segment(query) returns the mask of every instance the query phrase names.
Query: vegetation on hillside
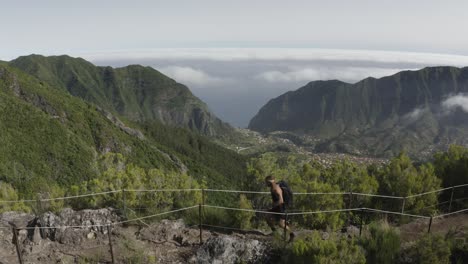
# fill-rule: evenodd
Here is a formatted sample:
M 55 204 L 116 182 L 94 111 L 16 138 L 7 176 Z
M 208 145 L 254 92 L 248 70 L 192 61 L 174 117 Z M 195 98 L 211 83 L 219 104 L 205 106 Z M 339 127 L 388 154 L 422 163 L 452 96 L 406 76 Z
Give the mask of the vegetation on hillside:
M 158 121 L 168 125 L 186 128 L 194 132 L 209 136 L 228 137 L 235 132 L 233 128 L 220 120 L 209 111 L 205 103 L 193 95 L 187 87 L 175 81 L 152 68 L 135 65 L 120 68 L 104 67 L 99 67 L 81 58 L 73 58 L 65 55 L 47 57 L 39 55 L 29 55 L 20 57 L 10 62 L 10 65 L 36 77 L 43 82 L 49 84 L 52 88 L 68 92 L 73 95 L 131 121 L 143 122 L 148 121 Z
M 118 187 L 112 184 L 93 187 L 89 183 L 106 175 L 105 163 L 108 155 L 122 156 L 129 167 L 143 170 L 147 174 L 151 174 L 152 170 L 159 170 L 159 174 L 177 178 L 182 178 L 187 174 L 199 183 L 215 184 L 219 186 L 239 186 L 245 177 L 244 165 L 246 158 L 221 147 L 198 134 L 179 128 L 170 127 L 154 121 L 143 124 L 134 124 L 127 122 L 134 127 L 125 130 L 106 115 L 97 107 L 71 95 L 66 92 L 51 88 L 49 85 L 8 66 L 1 66 L 0 71 L 0 128 L 2 132 L 0 139 L 0 181 L 10 184 L 20 198 L 36 199 L 39 192 L 48 196 L 67 195 L 76 191 L 89 192 L 97 189 L 108 190 Z M 129 129 L 143 135 L 139 137 L 129 133 Z

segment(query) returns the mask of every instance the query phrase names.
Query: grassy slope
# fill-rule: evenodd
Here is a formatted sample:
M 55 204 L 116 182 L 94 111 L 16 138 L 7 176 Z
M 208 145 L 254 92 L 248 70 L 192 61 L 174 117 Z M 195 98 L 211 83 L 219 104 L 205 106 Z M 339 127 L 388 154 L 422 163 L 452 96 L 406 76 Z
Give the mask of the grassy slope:
M 152 123 L 152 127 L 142 132 L 148 134 L 147 140 L 141 140 L 124 132 L 107 119 L 96 107 L 63 91 L 58 90 L 18 70 L 5 66 L 0 66 L 0 128 L 2 132 L 0 139 L 0 179 L 10 182 L 23 193 L 35 192 L 42 185 L 52 182 L 67 185 L 95 177 L 98 172 L 97 159 L 100 154 L 107 151 L 122 153 L 132 162 L 144 168 L 164 168 L 173 170 L 177 169 L 173 162 L 160 153 L 159 149 L 184 161 L 189 166 L 189 173 L 200 179 L 204 179 L 210 184 L 230 184 L 235 176 L 242 177 L 245 158 L 209 142 L 201 136 L 182 130 Z M 230 168 L 223 168 L 222 163 L 230 164 Z M 202 142 L 195 146 L 189 142 Z M 160 141 L 161 137 L 173 139 Z

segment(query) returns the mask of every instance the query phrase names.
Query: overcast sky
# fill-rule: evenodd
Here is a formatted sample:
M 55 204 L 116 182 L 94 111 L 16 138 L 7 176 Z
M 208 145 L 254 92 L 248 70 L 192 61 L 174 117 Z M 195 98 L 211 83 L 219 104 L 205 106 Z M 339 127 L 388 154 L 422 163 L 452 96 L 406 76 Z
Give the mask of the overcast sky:
M 188 85 L 197 96 L 204 100 L 217 115 L 237 126 L 246 126 L 249 120 L 267 100 L 290 89 L 296 89 L 310 81 L 321 79 L 339 79 L 351 82 L 370 76 L 379 77 L 407 69 L 417 69 L 432 65 L 468 66 L 468 37 L 465 28 L 468 23 L 468 1 L 404 1 L 400 0 L 384 1 L 372 0 L 338 1 L 334 0 L 320 1 L 223 1 L 219 0 L 205 1 L 116 1 L 66 1 L 62 0 L 52 1 L 0 1 L 0 26 L 2 37 L 0 41 L 0 60 L 9 60 L 21 55 L 35 53 L 48 55 L 65 54 L 83 57 L 99 65 L 123 66 L 130 63 L 137 63 L 152 66 L 180 82 Z

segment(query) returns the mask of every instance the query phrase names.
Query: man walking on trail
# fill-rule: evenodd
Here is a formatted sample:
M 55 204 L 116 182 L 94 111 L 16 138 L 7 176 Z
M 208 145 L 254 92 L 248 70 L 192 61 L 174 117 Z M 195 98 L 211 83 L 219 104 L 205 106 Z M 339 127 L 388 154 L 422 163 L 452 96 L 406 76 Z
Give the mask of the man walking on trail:
M 286 230 L 290 232 L 290 242 L 294 239 L 295 234 L 291 231 L 286 221 L 286 218 L 284 214 L 286 211 L 286 204 L 284 199 L 283 190 L 280 186 L 276 181 L 274 177 L 270 175 L 265 178 L 265 183 L 270 189 L 272 197 L 272 201 L 273 205 L 269 212 L 281 213 L 283 214 L 272 214 L 268 215 L 267 220 L 268 225 L 269 225 L 273 232 L 277 231 L 275 225 L 279 223 L 280 228 L 286 228 Z

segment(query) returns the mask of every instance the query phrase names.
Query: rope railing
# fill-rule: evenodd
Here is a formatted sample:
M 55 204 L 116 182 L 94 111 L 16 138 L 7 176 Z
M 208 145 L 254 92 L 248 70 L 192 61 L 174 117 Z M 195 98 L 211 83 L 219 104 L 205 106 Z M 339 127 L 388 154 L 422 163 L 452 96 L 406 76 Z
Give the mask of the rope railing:
M 262 210 L 247 209 L 241 208 L 226 207 L 222 206 L 208 205 L 204 204 L 206 205 L 202 205 L 202 207 L 212 208 L 229 210 L 238 211 L 251 212 L 256 213 L 269 214 L 280 215 L 284 215 L 284 213 L 278 212 L 274 212 Z
M 464 209 L 457 211 L 449 213 L 443 214 L 438 215 L 433 217 L 434 218 L 439 218 L 451 215 L 460 213 L 465 212 L 467 212 L 468 210 L 468 208 L 467 208 L 465 209 Z
M 381 213 L 392 214 L 397 215 L 408 216 L 418 218 L 431 218 L 426 216 L 410 214 L 398 212 L 377 209 L 361 207 L 363 208 L 336 209 L 330 210 L 307 211 L 288 213 L 273 212 L 261 210 L 238 208 L 220 206 L 208 205 L 203 205 L 202 207 L 222 209 L 236 211 L 240 211 L 258 213 L 267 214 L 282 215 L 286 215 L 290 216 L 295 215 L 307 215 L 312 214 L 333 213 L 342 212 L 361 211 L 365 211 Z
M 452 189 L 452 187 L 446 187 L 448 188 L 439 189 L 417 194 L 406 196 L 406 198 L 411 198 L 423 196 L 429 194 L 441 192 L 443 191 Z
M 204 189 L 200 189 L 196 188 L 198 189 L 125 189 L 126 192 L 182 192 L 197 191 L 201 191 Z
M 64 200 L 71 199 L 94 196 L 103 195 L 112 193 L 125 192 L 183 192 L 192 191 L 215 192 L 236 193 L 259 194 L 270 194 L 270 192 L 256 191 L 233 190 L 225 189 L 212 189 L 190 188 L 185 189 L 123 189 L 77 195 L 60 197 L 39 199 L 8 200 L 0 200 L 0 203 L 10 203 L 33 202 L 41 202 L 59 200 Z M 395 199 L 405 199 L 417 197 L 425 195 L 444 191 L 457 188 L 468 186 L 468 184 L 463 184 L 450 187 L 440 189 L 417 194 L 411 195 L 404 197 L 401 196 L 383 195 L 367 193 L 353 192 L 298 192 L 293 194 L 298 195 L 348 195 L 350 194 L 360 196 L 378 197 L 382 198 Z
M 369 208 L 361 208 L 362 210 L 372 212 L 381 213 L 397 215 L 406 216 L 417 218 L 423 218 L 428 219 L 432 217 L 411 214 L 398 212 L 393 211 L 389 211 L 377 209 Z
M 221 226 L 206 224 L 202 224 L 203 227 L 206 227 L 220 229 L 236 231 L 255 233 L 262 233 L 262 231 L 261 230 L 251 229 L 246 229 L 231 227 Z
M 360 208 L 340 209 L 329 210 L 309 211 L 296 212 L 288 213 L 274 212 L 262 210 L 249 209 L 229 207 L 210 205 L 201 205 L 201 207 L 221 209 L 257 213 L 277 215 L 284 215 L 286 214 L 290 216 L 295 215 L 307 215 L 311 214 L 334 213 L 341 212 L 364 211 L 389 214 L 405 216 L 428 219 L 432 217 L 419 215 L 404 213 L 364 207 Z M 42 229 L 55 229 L 78 228 L 84 228 L 103 227 L 119 225 L 132 222 L 139 221 L 164 215 L 188 210 L 200 207 L 200 205 L 195 205 L 187 207 L 150 215 L 140 217 L 116 222 L 111 222 L 103 224 L 79 225 L 50 226 L 46 227 L 42 226 L 30 227 L 18 227 L 18 229 L 33 229 L 37 228 Z M 449 213 L 434 216 L 431 218 L 438 218 L 460 213 L 468 211 L 468 208 L 457 211 Z M 0 229 L 9 229 L 9 227 L 0 227 Z M 223 227 L 215 226 L 221 228 Z
M 195 205 L 193 206 L 187 207 L 173 210 L 165 212 L 149 215 L 132 219 L 114 222 L 110 222 L 103 224 L 80 225 L 74 225 L 52 226 L 45 226 L 23 227 L 17 227 L 17 229 L 23 229 L 28 230 L 37 228 L 42 229 L 56 229 L 77 228 L 75 229 L 84 228 L 103 227 L 119 225 L 132 222 L 140 221 L 145 219 L 152 218 L 177 212 L 184 211 L 196 208 L 200 207 L 198 206 L 200 205 Z M 8 229 L 11 227 L 0 227 L 0 228 L 4 229 Z
M 405 197 L 397 196 L 382 195 L 376 194 L 362 193 L 356 192 L 351 193 L 354 195 L 360 196 L 377 197 L 381 198 L 396 199 L 405 199 Z
M 254 191 L 250 191 L 236 190 L 218 189 L 203 189 L 204 191 L 209 192 L 217 192 L 234 193 L 239 193 L 256 194 L 270 194 L 270 192 Z
M 114 190 L 110 191 L 101 192 L 85 194 L 70 196 L 59 197 L 51 198 L 40 199 L 20 200 L 9 200 L 11 201 L 0 200 L 0 203 L 12 203 L 31 202 L 42 202 L 59 200 L 63 200 L 81 198 L 86 197 L 103 195 L 108 194 L 121 192 L 123 190 Z
M 262 210 L 229 207 L 203 204 L 200 204 L 172 210 L 155 214 L 114 222 L 108 222 L 100 224 L 82 225 L 76 225 L 48 226 L 6 227 L 2 226 L 0 229 L 5 229 L 12 228 L 13 236 L 13 240 L 17 249 L 17 253 L 20 263 L 22 263 L 22 256 L 20 248 L 20 243 L 18 239 L 18 230 L 51 229 L 63 229 L 72 228 L 76 229 L 81 228 L 91 228 L 96 227 L 103 228 L 107 228 L 107 234 L 109 241 L 108 245 L 110 249 L 110 253 L 112 258 L 112 263 L 114 263 L 114 255 L 112 241 L 111 227 L 138 221 L 142 222 L 148 226 L 143 220 L 169 214 L 188 210 L 192 209 L 199 208 L 198 213 L 199 221 L 200 243 L 203 243 L 203 227 L 214 228 L 218 228 L 228 230 L 247 232 L 255 232 L 258 234 L 266 235 L 264 233 L 258 230 L 247 230 L 239 228 L 212 225 L 203 223 L 202 208 L 211 208 L 258 213 L 277 215 L 284 215 L 286 220 L 288 216 L 306 215 L 315 214 L 337 213 L 357 211 L 360 211 L 361 214 L 365 212 L 391 214 L 403 216 L 407 216 L 416 218 L 429 219 L 428 226 L 428 233 L 430 232 L 433 219 L 444 217 L 464 212 L 468 212 L 468 208 L 453 212 L 431 217 L 400 212 L 389 211 L 364 207 L 360 208 L 355 208 L 339 209 L 312 211 L 292 212 L 274 212 Z M 361 223 L 359 227 L 359 235 L 361 235 L 363 226 L 363 222 L 361 218 Z M 286 242 L 286 237 L 287 225 L 284 225 L 284 237 Z

